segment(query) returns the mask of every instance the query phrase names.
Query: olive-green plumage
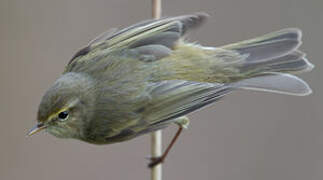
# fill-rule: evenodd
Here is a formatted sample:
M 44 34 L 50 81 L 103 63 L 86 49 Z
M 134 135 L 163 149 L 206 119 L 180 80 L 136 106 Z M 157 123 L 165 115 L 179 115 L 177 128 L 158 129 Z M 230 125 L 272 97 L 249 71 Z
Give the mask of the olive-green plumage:
M 205 21 L 207 15 L 203 13 L 183 16 L 144 21 L 119 31 L 104 33 L 78 52 L 67 65 L 64 73 L 46 93 L 43 98 L 39 107 L 38 118 L 40 126 L 45 126 L 48 132 L 58 137 L 79 139 L 88 142 L 98 144 L 107 144 L 127 140 L 143 134 L 163 128 L 176 121 L 176 119 L 216 101 L 234 89 L 252 89 L 300 95 L 306 95 L 311 92 L 306 83 L 295 76 L 285 73 L 294 73 L 309 70 L 313 67 L 304 57 L 304 53 L 297 50 L 300 44 L 301 32 L 297 29 L 287 29 L 265 35 L 254 39 L 216 48 L 206 47 L 186 42 L 182 36 L 189 30 L 197 27 Z

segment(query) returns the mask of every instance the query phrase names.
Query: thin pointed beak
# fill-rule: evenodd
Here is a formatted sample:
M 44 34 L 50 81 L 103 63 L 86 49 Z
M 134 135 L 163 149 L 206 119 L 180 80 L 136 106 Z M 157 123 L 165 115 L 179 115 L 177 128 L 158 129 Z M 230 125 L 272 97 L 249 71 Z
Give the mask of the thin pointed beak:
M 28 133 L 27 136 L 32 136 L 32 135 L 37 133 L 38 132 L 39 132 L 47 127 L 47 126 L 42 123 L 39 123 L 31 129 Z

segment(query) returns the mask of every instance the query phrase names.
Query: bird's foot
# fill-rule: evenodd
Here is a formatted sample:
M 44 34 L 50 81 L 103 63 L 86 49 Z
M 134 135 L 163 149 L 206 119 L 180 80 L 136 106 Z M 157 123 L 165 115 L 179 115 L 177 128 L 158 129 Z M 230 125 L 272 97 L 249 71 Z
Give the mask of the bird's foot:
M 163 163 L 164 159 L 165 158 L 159 157 L 151 157 L 150 159 L 150 163 L 148 165 L 149 168 L 152 168 L 161 163 Z

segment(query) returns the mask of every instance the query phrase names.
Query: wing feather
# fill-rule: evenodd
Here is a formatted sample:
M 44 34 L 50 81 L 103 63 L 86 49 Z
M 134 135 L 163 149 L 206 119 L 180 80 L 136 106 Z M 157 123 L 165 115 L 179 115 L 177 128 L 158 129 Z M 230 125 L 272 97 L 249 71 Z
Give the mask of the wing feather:
M 147 47 L 152 48 L 148 45 L 160 45 L 165 47 L 169 49 L 172 49 L 179 38 L 182 36 L 190 29 L 197 27 L 203 23 L 208 15 L 204 13 L 194 13 L 196 14 L 179 16 L 175 17 L 163 18 L 159 20 L 147 20 L 128 27 L 119 31 L 113 30 L 104 33 L 93 40 L 85 47 L 76 53 L 70 61 L 69 65 L 79 60 L 85 61 L 93 59 L 95 55 L 102 56 L 102 54 L 107 54 L 117 50 L 119 51 L 123 49 L 134 49 L 140 47 Z M 155 51 L 149 51 L 153 53 L 157 51 Z
M 177 118 L 204 107 L 218 100 L 231 91 L 232 87 L 224 84 L 214 83 L 203 83 L 187 81 L 179 80 L 169 80 L 155 83 L 151 86 L 149 92 L 150 92 L 151 100 L 149 101 L 140 108 L 143 116 L 143 119 L 152 125 L 168 123 Z

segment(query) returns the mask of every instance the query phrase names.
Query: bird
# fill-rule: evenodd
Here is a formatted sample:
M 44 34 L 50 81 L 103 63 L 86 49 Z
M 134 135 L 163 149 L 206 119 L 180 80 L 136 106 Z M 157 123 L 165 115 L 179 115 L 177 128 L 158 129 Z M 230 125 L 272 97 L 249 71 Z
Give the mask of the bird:
M 162 156 L 152 159 L 149 165 L 151 167 L 163 162 L 171 148 L 184 128 L 188 126 L 189 120 L 186 115 L 218 101 L 235 90 L 254 90 L 300 96 L 310 95 L 312 91 L 306 82 L 294 75 L 296 74 L 312 70 L 314 66 L 306 59 L 305 54 L 299 50 L 302 35 L 301 30 L 294 28 L 287 28 L 245 41 L 217 47 L 209 47 L 187 41 L 186 36 L 187 32 L 203 25 L 209 15 L 201 12 L 186 15 L 147 20 L 143 21 L 120 30 L 112 29 L 100 35 L 76 53 L 66 66 L 64 72 L 44 94 L 40 103 L 37 118 L 37 125 L 27 134 L 32 135 L 42 130 L 60 138 L 73 138 L 93 144 L 109 144 L 127 141 L 139 136 L 165 128 L 172 124 L 178 124 L 178 131 Z

